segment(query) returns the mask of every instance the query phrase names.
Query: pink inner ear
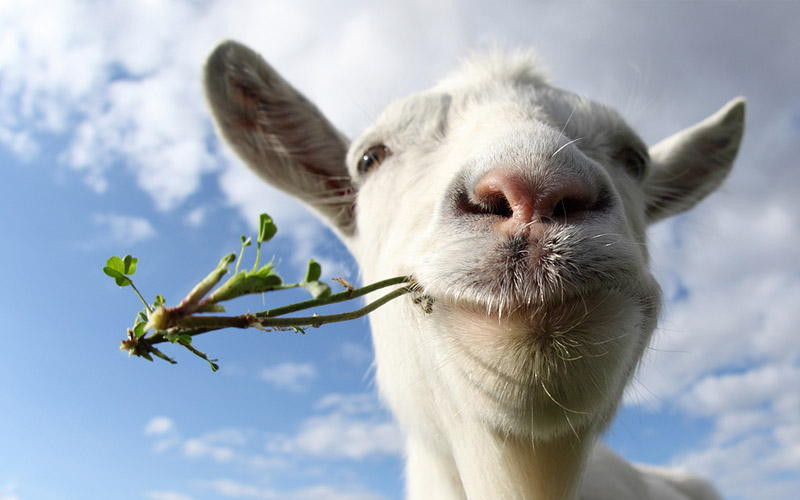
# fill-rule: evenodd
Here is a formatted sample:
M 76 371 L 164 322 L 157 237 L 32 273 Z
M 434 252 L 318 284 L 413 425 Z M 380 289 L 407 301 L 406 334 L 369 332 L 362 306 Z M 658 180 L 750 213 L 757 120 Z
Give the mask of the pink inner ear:
M 325 179 L 324 183 L 329 193 L 334 193 L 338 196 L 344 196 L 353 194 L 353 189 L 349 179 L 342 179 L 331 177 L 329 173 L 319 168 L 301 161 L 297 164 L 304 170 L 310 174 L 322 179 Z
M 238 115 L 236 121 L 232 124 L 237 128 L 248 130 L 253 130 L 259 127 L 255 118 L 255 114 L 249 111 L 257 108 L 259 100 L 256 96 L 255 92 L 248 87 L 237 83 L 232 77 L 229 81 L 239 100 L 241 108 L 244 112 Z

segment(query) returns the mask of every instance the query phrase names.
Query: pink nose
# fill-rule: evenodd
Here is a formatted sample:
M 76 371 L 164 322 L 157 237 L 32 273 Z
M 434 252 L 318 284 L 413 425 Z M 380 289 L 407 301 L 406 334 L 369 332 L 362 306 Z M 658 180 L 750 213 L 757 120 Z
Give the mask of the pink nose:
M 514 233 L 535 223 L 567 222 L 593 209 L 597 197 L 587 182 L 573 174 L 560 173 L 548 179 L 533 179 L 512 168 L 499 167 L 488 172 L 476 184 L 471 202 L 472 208 L 470 212 L 476 214 L 498 216 L 502 217 L 499 229 Z

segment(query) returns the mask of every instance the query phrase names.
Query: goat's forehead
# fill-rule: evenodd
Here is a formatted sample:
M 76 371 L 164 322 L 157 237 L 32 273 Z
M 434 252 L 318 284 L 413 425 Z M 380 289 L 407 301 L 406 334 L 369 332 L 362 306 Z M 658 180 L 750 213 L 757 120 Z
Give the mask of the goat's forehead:
M 531 54 L 523 53 L 508 55 L 495 53 L 471 59 L 432 88 L 393 102 L 383 111 L 374 125 L 352 144 L 350 159 L 374 143 L 386 143 L 390 146 L 416 144 L 433 144 L 446 137 L 453 126 L 473 120 L 486 121 L 487 116 L 496 113 L 506 121 L 510 118 L 545 122 L 555 128 L 568 139 L 582 137 L 584 147 L 601 147 L 605 144 L 623 142 L 642 143 L 636 135 L 613 109 L 584 97 L 551 85 Z
M 500 51 L 474 55 L 462 63 L 460 67 L 444 78 L 436 87 L 450 90 L 463 86 L 483 82 L 507 82 L 513 85 L 545 85 L 549 83 L 546 72 L 538 62 L 535 52 L 528 50 L 509 53 Z
M 503 101 L 514 102 L 522 98 L 531 106 L 522 106 L 522 108 L 535 106 L 537 90 L 551 89 L 544 72 L 538 67 L 534 53 L 530 51 L 508 54 L 496 51 L 486 54 L 475 55 L 464 62 L 461 67 L 444 78 L 433 88 L 396 101 L 389 105 L 379 117 L 377 124 L 389 127 L 393 125 L 405 126 L 415 118 L 431 118 L 443 115 L 442 111 L 462 112 L 475 104 L 494 103 Z
M 366 135 L 390 136 L 410 134 L 417 136 L 426 132 L 442 132 L 459 120 L 469 120 L 475 116 L 484 117 L 487 110 L 501 112 L 507 116 L 516 116 L 521 119 L 543 121 L 565 131 L 569 121 L 569 131 L 594 134 L 601 131 L 631 133 L 625 122 L 613 109 L 586 98 L 539 81 L 523 83 L 515 79 L 483 80 L 438 86 L 393 102 L 381 114 L 373 127 Z

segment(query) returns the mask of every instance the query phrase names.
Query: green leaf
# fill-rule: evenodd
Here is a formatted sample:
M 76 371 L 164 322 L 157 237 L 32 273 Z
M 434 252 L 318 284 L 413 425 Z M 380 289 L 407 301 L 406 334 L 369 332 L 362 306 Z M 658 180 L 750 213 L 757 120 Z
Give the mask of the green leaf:
M 312 297 L 316 299 L 323 298 L 330 296 L 331 292 L 330 287 L 326 283 L 318 281 L 302 282 L 300 285 L 311 293 Z
M 124 276 L 120 276 L 115 278 L 115 281 L 118 286 L 122 287 L 130 285 L 132 283 L 130 279 L 128 277 Z
M 121 274 L 125 274 L 125 267 L 123 262 L 121 258 L 116 256 L 111 256 L 107 261 L 107 267 L 116 271 Z
M 283 283 L 281 277 L 273 272 L 273 267 L 268 265 L 255 272 L 241 271 L 229 279 L 222 285 L 208 296 L 207 301 L 210 303 L 216 303 L 232 299 L 243 295 L 259 293 L 270 291 L 280 287 Z
M 259 233 L 257 242 L 260 243 L 270 240 L 277 232 L 277 228 L 273 222 L 272 218 L 265 213 L 260 214 L 259 227 Z
M 124 257 L 123 262 L 123 273 L 129 276 L 133 275 L 135 273 L 137 264 L 138 263 L 138 259 L 128 254 Z
M 310 259 L 306 276 L 303 282 L 309 282 L 318 281 L 321 275 L 321 268 L 320 264 L 316 262 L 312 259 Z
M 115 279 L 124 276 L 123 273 L 122 273 L 114 268 L 108 266 L 103 268 L 103 272 L 107 275 Z
M 145 335 L 145 331 L 144 329 L 145 323 L 141 322 L 139 322 L 133 327 L 134 334 L 136 338 L 140 338 Z
M 245 235 L 241 235 L 242 246 L 245 247 L 250 246 L 251 244 L 251 238 L 246 238 Z
M 103 272 L 107 275 L 115 279 L 116 284 L 121 287 L 133 284 L 127 275 L 134 274 L 136 267 L 137 259 L 127 254 L 124 259 L 114 256 L 107 260 L 107 266 L 103 268 Z

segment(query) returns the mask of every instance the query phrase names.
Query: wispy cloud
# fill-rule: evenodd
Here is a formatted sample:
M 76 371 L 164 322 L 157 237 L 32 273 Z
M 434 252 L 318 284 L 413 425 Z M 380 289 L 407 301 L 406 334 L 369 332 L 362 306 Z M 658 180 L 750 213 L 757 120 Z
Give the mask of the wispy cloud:
M 8 481 L 0 490 L 0 500 L 21 500 L 21 497 L 15 494 L 16 486 L 12 483 Z
M 300 392 L 306 390 L 309 383 L 317 377 L 317 371 L 314 366 L 309 363 L 301 363 L 285 362 L 276 365 L 264 368 L 260 372 L 259 377 L 263 380 L 273 385 L 277 388 Z
M 343 459 L 358 460 L 378 456 L 400 456 L 403 452 L 403 440 L 401 431 L 380 405 L 375 394 L 342 394 L 332 393 L 321 398 L 313 406 L 314 413 L 298 424 L 297 432 L 291 435 L 276 435 L 243 428 L 225 428 L 211 431 L 195 437 L 182 438 L 175 423 L 167 417 L 154 417 L 145 425 L 144 434 L 154 439 L 171 439 L 173 444 L 171 448 L 179 450 L 185 457 L 192 459 L 208 459 L 221 464 L 243 464 L 258 468 L 285 467 L 289 462 L 310 459 L 332 461 Z
M 156 235 L 156 231 L 148 220 L 142 217 L 121 215 L 117 214 L 94 214 L 93 221 L 98 230 L 96 240 L 111 243 L 126 243 L 131 244 L 148 240 Z
M 172 419 L 162 416 L 158 416 L 150 419 L 143 430 L 143 434 L 146 436 L 158 436 L 163 435 L 172 431 L 175 429 L 175 425 Z
M 152 500 L 193 500 L 193 497 L 189 495 L 172 491 L 149 491 L 144 494 L 145 498 Z
M 329 394 L 320 399 L 315 405 L 315 409 L 323 413 L 309 417 L 302 422 L 297 433 L 292 436 L 280 436 L 272 438 L 266 448 L 295 456 L 303 456 L 321 458 L 343 458 L 353 460 L 360 460 L 370 456 L 402 456 L 404 444 L 401 431 L 380 407 L 374 394 Z
M 700 471 L 717 478 L 728 489 L 737 491 L 746 497 L 785 498 L 788 492 L 800 490 L 800 479 L 794 473 L 800 469 L 800 421 L 796 418 L 800 411 L 800 396 L 794 388 L 800 387 L 800 367 L 789 364 L 776 364 L 752 368 L 733 373 L 708 375 L 695 384 L 680 400 L 688 413 L 713 419 L 713 430 L 707 448 L 690 452 L 679 458 L 677 462 L 691 470 Z M 768 478 L 768 485 L 762 484 L 757 478 Z M 766 486 L 772 493 L 764 492 Z
M 358 460 L 368 456 L 381 455 L 390 455 L 397 456 L 401 455 L 403 448 L 402 434 L 398 427 L 392 421 L 346 417 L 346 415 L 334 413 L 326 416 L 310 418 L 304 422 L 300 431 L 293 439 L 294 450 L 299 453 L 319 457 L 345 458 Z
M 210 458 L 217 462 L 224 463 L 233 461 L 236 457 L 236 451 L 232 448 L 218 445 L 214 445 L 203 439 L 188 439 L 183 445 L 183 450 L 185 455 L 190 458 Z
M 173 420 L 171 418 L 163 416 L 154 416 L 145 425 L 142 434 L 154 440 L 154 450 L 158 453 L 164 452 L 176 446 L 180 443 L 180 435 Z
M 274 489 L 225 479 L 219 479 L 211 481 L 200 483 L 203 488 L 228 498 L 263 500 L 281 499 L 290 500 L 385 500 L 384 496 L 367 491 L 359 487 L 338 487 L 326 485 L 319 485 L 292 491 L 278 491 Z
M 200 206 L 191 210 L 186 214 L 185 219 L 186 224 L 193 227 L 198 227 L 203 225 L 208 214 L 208 208 L 204 206 Z

